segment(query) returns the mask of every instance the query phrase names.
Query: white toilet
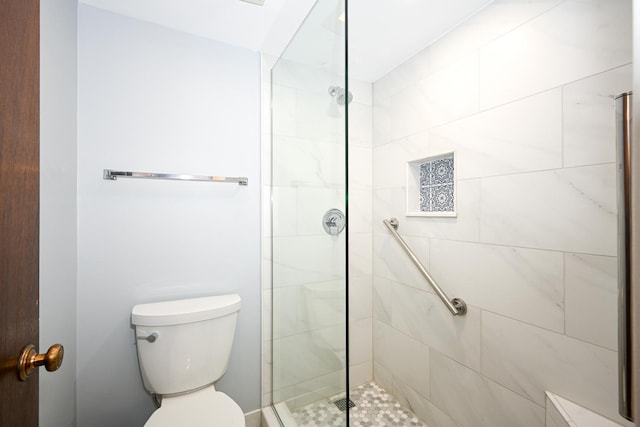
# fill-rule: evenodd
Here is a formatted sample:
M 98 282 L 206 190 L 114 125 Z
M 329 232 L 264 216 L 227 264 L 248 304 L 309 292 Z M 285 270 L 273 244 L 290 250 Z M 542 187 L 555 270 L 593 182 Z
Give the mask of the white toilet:
M 238 294 L 233 294 L 137 305 L 132 308 L 132 323 L 135 327 L 139 364 L 145 388 L 153 394 L 162 396 L 161 405 L 145 423 L 145 427 L 223 427 L 245 427 L 245 420 L 241 408 L 227 395 L 214 389 L 214 384 L 227 370 L 241 300 Z

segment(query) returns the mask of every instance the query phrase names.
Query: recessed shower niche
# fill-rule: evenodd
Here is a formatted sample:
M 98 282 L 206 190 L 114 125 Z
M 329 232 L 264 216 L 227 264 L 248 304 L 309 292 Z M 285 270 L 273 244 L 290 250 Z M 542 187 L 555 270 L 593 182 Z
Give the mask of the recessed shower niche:
M 440 217 L 456 217 L 456 168 L 454 152 L 444 153 L 407 162 L 407 181 L 406 190 L 407 216 Z

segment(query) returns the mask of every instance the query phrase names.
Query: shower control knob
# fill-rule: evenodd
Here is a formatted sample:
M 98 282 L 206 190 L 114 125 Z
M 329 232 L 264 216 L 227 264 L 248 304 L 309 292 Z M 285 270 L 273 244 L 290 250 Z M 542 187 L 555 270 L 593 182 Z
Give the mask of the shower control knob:
M 346 225 L 346 219 L 344 215 L 341 210 L 337 209 L 330 209 L 324 214 L 323 219 L 323 226 L 325 231 L 330 235 L 339 235 L 344 229 Z

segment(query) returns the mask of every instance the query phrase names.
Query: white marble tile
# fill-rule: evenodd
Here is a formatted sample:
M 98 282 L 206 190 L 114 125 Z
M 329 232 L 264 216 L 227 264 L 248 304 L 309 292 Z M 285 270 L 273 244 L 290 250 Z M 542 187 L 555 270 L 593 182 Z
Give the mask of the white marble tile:
M 391 393 L 402 405 L 408 408 L 422 421 L 429 426 L 438 427 L 460 427 L 457 423 L 444 412 L 434 405 L 427 399 L 407 385 L 403 383 L 394 382 Z
M 320 340 L 315 338 L 311 333 L 294 335 L 273 341 L 273 384 L 274 392 L 318 377 L 342 370 L 344 365 L 343 360 L 340 356 L 329 348 Z
M 487 312 L 483 312 L 482 322 L 483 364 L 483 374 L 523 396 L 541 405 L 545 404 L 545 390 L 552 390 L 601 414 L 614 418 L 617 413 L 617 353 L 610 350 Z
M 371 360 L 363 363 L 355 364 L 350 364 L 349 375 L 350 380 L 349 383 L 350 387 L 357 387 L 372 381 L 373 379 L 373 369 Z
M 374 381 L 380 386 L 386 390 L 392 390 L 392 385 L 393 381 L 391 373 L 388 369 L 379 363 L 374 358 L 373 366 L 373 373 Z M 374 338 L 376 333 L 375 324 L 374 326 Z M 375 358 L 375 349 L 374 351 L 374 356 Z
M 318 236 L 273 237 L 273 288 L 278 287 L 340 279 L 344 279 L 346 270 L 345 261 L 345 245 L 344 234 L 340 236 L 330 236 L 325 234 Z
M 308 382 L 313 382 L 319 379 L 324 383 L 327 377 L 345 377 L 346 349 L 345 324 L 306 333 L 299 334 L 273 341 L 274 351 L 273 380 L 275 389 L 291 386 L 296 387 L 296 395 L 299 395 L 301 385 L 307 392 L 311 390 Z
M 461 57 L 470 53 L 496 38 L 508 32 L 564 0 L 528 0 L 524 1 L 518 0 L 497 0 L 459 25 L 452 31 L 442 37 L 429 47 L 431 66 L 432 70 L 437 70 Z
M 372 180 L 373 166 L 372 155 L 373 155 L 371 147 L 362 147 L 349 145 L 348 171 L 349 181 L 349 190 L 363 190 L 372 188 Z
M 410 138 L 405 138 L 386 144 L 380 146 L 376 146 L 373 150 L 373 188 L 377 189 L 382 188 L 393 188 L 405 186 L 407 177 L 407 162 L 423 158 L 429 156 L 428 141 L 428 134 L 423 132 L 416 135 Z
M 347 327 L 346 320 L 336 325 L 319 329 L 311 332 L 310 334 L 312 339 L 312 351 L 316 351 L 313 349 L 319 349 L 320 351 L 329 350 L 341 363 L 343 367 L 346 366 L 347 349 L 346 332 Z
M 363 105 L 372 106 L 373 102 L 373 83 L 354 79 L 350 77 L 348 81 L 349 89 L 353 95 L 353 102 L 358 103 Z
M 325 375 L 319 376 L 303 382 L 296 384 L 295 389 L 295 398 L 286 402 L 293 411 L 294 410 L 319 401 L 335 395 L 344 391 L 346 382 L 346 370 L 342 369 Z
M 420 80 L 429 74 L 430 70 L 430 57 L 428 49 L 424 49 L 404 62 L 382 77 L 373 84 L 373 89 L 374 101 L 385 98 L 389 98 L 408 86 Z
M 336 143 L 344 143 L 345 135 L 345 107 L 337 104 L 336 98 L 330 96 L 327 91 L 328 84 L 323 92 L 317 93 L 304 90 L 296 90 L 296 137 L 328 141 Z
M 435 294 L 395 283 L 392 286 L 392 326 L 428 346 L 476 370 L 480 370 L 481 343 L 480 312 L 477 308 L 468 305 L 468 312 L 463 316 L 453 316 L 439 298 Z
M 373 147 L 375 147 L 391 142 L 391 117 L 392 111 L 391 102 L 391 98 L 383 98 L 375 97 L 375 100 L 372 111 L 373 117 L 373 122 L 372 126 L 373 130 L 373 142 L 372 140 Z
M 373 272 L 372 235 L 371 233 L 349 233 L 349 276 L 354 277 L 371 276 Z
M 478 55 L 470 55 L 440 70 L 429 75 L 415 84 L 407 87 L 390 98 L 390 115 L 391 123 L 390 136 L 392 140 L 399 139 L 426 130 L 430 127 L 445 123 L 460 118 L 478 111 Z
M 481 242 L 604 255 L 615 255 L 617 242 L 617 227 L 615 180 L 615 165 L 607 164 L 481 179 Z
M 382 234 L 378 233 L 374 233 L 374 275 L 417 288 L 417 289 L 428 290 L 428 285 L 416 266 L 415 266 L 399 244 L 385 228 L 386 233 Z M 424 266 L 428 269 L 429 263 L 429 240 L 426 238 L 402 235 L 404 240 Z
M 564 332 L 564 314 L 563 257 L 562 253 L 548 251 L 433 239 L 431 243 L 431 273 L 451 297 L 459 297 L 469 304 L 545 328 L 559 332 Z
M 366 318 L 349 322 L 349 362 L 352 364 L 358 364 L 373 360 L 373 331 L 372 318 Z
M 374 321 L 373 337 L 374 361 L 390 372 L 394 381 L 405 383 L 424 397 L 429 397 L 429 349 L 419 342 L 380 322 Z
M 374 276 L 372 304 L 373 306 L 373 319 L 391 326 L 392 304 L 391 294 L 392 290 L 392 281 L 378 276 Z
M 464 179 L 521 172 L 542 170 L 562 167 L 562 110 L 561 89 L 555 89 L 505 105 L 432 129 L 429 133 L 429 155 L 455 150 L 457 166 L 457 179 Z
M 350 147 L 358 146 L 359 147 L 369 148 L 372 146 L 373 136 L 373 115 L 371 105 L 362 104 L 358 102 L 355 102 L 355 93 L 354 96 L 354 100 L 349 105 L 349 116 L 348 120 L 349 132 L 349 143 Z
M 345 324 L 346 318 L 346 284 L 344 280 L 336 280 L 332 281 L 307 284 L 293 287 L 297 292 L 297 299 L 293 302 L 296 312 L 296 331 L 299 333 L 329 328 L 333 326 Z M 291 304 L 291 300 L 286 303 Z M 286 309 L 290 311 L 291 307 Z
M 431 352 L 432 403 L 449 415 L 462 426 L 487 427 L 543 427 L 545 420 L 544 408 L 524 398 L 470 369 L 436 352 Z
M 458 181 L 457 210 L 457 217 L 453 218 L 424 217 L 406 217 L 406 193 L 404 188 L 382 189 L 373 190 L 374 199 L 373 228 L 374 232 L 388 233 L 386 227 L 382 224 L 382 220 L 394 217 L 398 218 L 400 222 L 399 232 L 402 236 L 409 235 L 458 240 L 473 241 L 479 241 L 480 237 L 480 179 Z
M 606 347 L 612 350 L 617 350 L 617 323 L 618 319 L 617 294 L 617 261 L 615 257 L 606 257 L 576 254 L 565 254 L 565 292 L 566 334 L 575 338 Z
M 363 276 L 355 277 L 349 276 L 349 320 L 358 320 L 372 317 L 372 303 L 373 293 L 372 276 Z
M 433 308 L 427 291 L 418 289 L 398 283 L 391 283 L 391 326 L 418 341 L 425 343 L 425 338 L 437 328 L 436 325 L 426 321 L 427 313 Z
M 539 92 L 631 62 L 631 2 L 627 0 L 569 0 L 486 45 L 480 51 L 480 104 L 483 109 Z
M 290 287 L 275 288 L 271 291 L 273 300 L 272 313 L 273 330 L 272 328 L 273 338 L 279 338 L 290 335 L 295 334 L 296 332 L 298 305 L 297 300 L 297 286 L 288 286 Z
M 333 186 L 344 187 L 344 176 L 345 154 L 344 144 L 324 142 L 314 140 L 286 137 L 276 135 L 274 139 L 273 152 L 273 186 Z
M 349 189 L 349 209 L 348 228 L 350 232 L 361 233 L 372 233 L 372 216 L 373 190 L 369 188 L 367 189 Z
M 421 111 L 421 121 L 427 121 L 430 125 L 435 126 L 478 112 L 478 99 L 479 87 L 478 79 L 479 69 L 477 53 L 471 53 L 430 74 L 419 83 L 423 92 L 427 94 L 429 102 L 427 111 Z
M 564 166 L 574 166 L 612 162 L 616 161 L 615 145 L 616 137 L 614 99 L 615 95 L 629 91 L 632 84 L 631 79 L 632 65 L 627 65 L 568 85 L 563 88 L 563 130 L 564 152 Z
M 294 399 L 296 395 L 295 392 L 295 386 L 290 386 L 279 388 L 274 388 L 272 394 L 272 402 L 277 405 L 280 402 L 285 402 L 290 399 Z M 281 404 L 281 405 L 288 408 L 286 404 Z
M 297 192 L 297 204 L 294 211 L 296 214 L 296 220 L 291 222 L 297 223 L 297 235 L 326 235 L 323 225 L 323 217 L 328 210 L 333 209 L 340 209 L 343 213 L 345 210 L 345 192 L 343 188 L 335 187 L 298 187 Z M 287 209 L 286 205 L 278 210 Z M 288 213 L 289 218 L 292 213 Z
M 296 132 L 296 94 L 294 89 L 280 85 L 274 84 L 272 95 L 272 105 L 271 109 L 272 113 L 271 121 L 272 125 L 272 130 L 275 135 L 286 136 L 295 136 Z
M 313 92 L 317 94 L 328 94 L 328 86 L 338 84 L 344 87 L 344 78 L 338 78 L 335 74 L 325 71 L 321 67 L 308 65 L 299 61 L 295 61 L 284 58 L 280 58 L 272 71 L 272 79 L 275 85 L 279 85 L 299 90 Z
M 274 186 L 271 189 L 271 194 L 265 194 L 265 202 L 264 207 L 270 213 L 268 227 L 269 235 L 280 236 L 292 236 L 297 234 L 298 214 L 298 193 L 296 187 Z

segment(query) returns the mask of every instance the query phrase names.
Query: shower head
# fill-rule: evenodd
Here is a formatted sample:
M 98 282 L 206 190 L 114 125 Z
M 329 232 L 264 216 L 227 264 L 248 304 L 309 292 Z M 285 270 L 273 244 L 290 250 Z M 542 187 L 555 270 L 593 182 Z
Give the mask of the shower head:
M 331 96 L 336 98 L 336 102 L 340 105 L 345 105 L 345 89 L 341 87 L 337 86 L 330 86 L 328 90 L 328 92 Z M 346 102 L 351 103 L 353 96 L 351 92 L 349 91 L 347 96 L 346 98 Z

